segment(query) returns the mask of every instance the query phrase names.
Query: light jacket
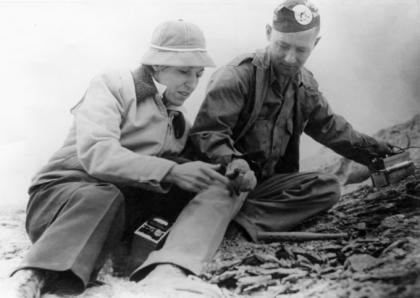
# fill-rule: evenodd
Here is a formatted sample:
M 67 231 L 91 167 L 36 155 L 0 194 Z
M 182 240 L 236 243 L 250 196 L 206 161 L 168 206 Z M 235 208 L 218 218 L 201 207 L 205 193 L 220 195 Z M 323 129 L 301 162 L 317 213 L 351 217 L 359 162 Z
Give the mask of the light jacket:
M 232 62 L 216 71 L 212 76 L 209 82 L 205 99 L 199 111 L 191 131 L 191 139 L 201 157 L 209 161 L 227 164 L 233 157 L 243 157 L 254 166 L 254 170 L 258 171 L 259 166 L 252 157 L 248 155 L 247 148 L 240 148 L 239 143 L 255 122 L 268 92 L 270 77 L 270 57 L 266 49 L 251 54 L 247 54 L 236 58 Z M 376 156 L 377 140 L 354 130 L 350 124 L 341 116 L 333 113 L 328 103 L 318 89 L 318 85 L 312 74 L 303 67 L 293 81 L 295 92 L 293 105 L 285 115 L 287 119 L 282 136 L 283 150 L 275 166 L 275 173 L 287 173 L 299 171 L 299 150 L 300 136 L 304 132 L 317 141 L 344 156 L 364 164 L 369 164 L 372 158 Z
M 173 135 L 172 116 L 168 109 L 180 111 L 180 107 L 166 107 L 162 101 L 162 94 L 159 94 L 150 74 L 143 68 L 139 68 L 132 73 L 128 71 L 118 71 L 97 76 L 91 82 L 83 98 L 72 110 L 74 121 L 69 133 L 63 145 L 33 179 L 30 191 L 36 186 L 66 177 L 76 177 L 87 174 L 97 179 L 113 183 L 125 184 L 159 192 L 166 192 L 170 186 L 162 184 L 162 180 L 176 163 L 164 157 L 177 156 L 184 148 L 190 125 L 187 124 L 184 134 L 178 139 Z

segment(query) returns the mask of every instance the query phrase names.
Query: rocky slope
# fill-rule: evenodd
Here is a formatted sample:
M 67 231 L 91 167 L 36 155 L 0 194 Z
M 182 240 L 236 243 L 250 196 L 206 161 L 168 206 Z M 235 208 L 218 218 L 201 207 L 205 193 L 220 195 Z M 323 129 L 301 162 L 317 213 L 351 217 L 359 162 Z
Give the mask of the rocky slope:
M 420 297 L 420 171 L 396 185 L 378 190 L 366 185 L 342 197 L 340 201 L 333 209 L 296 228 L 295 230 L 324 233 L 347 233 L 349 237 L 345 239 L 301 242 L 291 241 L 254 244 L 247 241 L 238 230 L 231 228 L 207 276 L 210 281 L 228 289 L 239 297 L 323 297 L 360 298 L 364 297 L 391 298 L 409 298 Z
M 231 295 L 243 297 L 323 297 L 360 298 L 364 297 L 391 298 L 420 298 L 420 149 L 409 149 L 410 155 L 417 168 L 415 174 L 408 177 L 397 184 L 378 189 L 371 186 L 368 169 L 360 165 L 340 157 L 329 150 L 323 149 L 319 155 L 305 164 L 306 170 L 319 169 L 338 175 L 343 185 L 365 181 L 366 182 L 344 187 L 347 192 L 334 207 L 325 214 L 316 217 L 296 228 L 300 231 L 327 233 L 347 233 L 349 238 L 333 240 L 323 240 L 302 242 L 290 241 L 254 244 L 247 241 L 239 231 L 232 226 L 215 260 L 211 265 L 207 277 L 210 281 L 230 290 Z M 420 146 L 420 114 L 409 121 L 380 131 L 375 136 L 405 149 L 409 139 L 412 146 Z
M 316 158 L 312 157 L 302 160 L 302 170 L 307 171 L 318 170 L 335 174 L 343 185 L 355 183 L 359 183 L 369 178 L 369 170 L 364 166 L 340 156 L 329 149 L 324 147 L 316 154 Z M 410 120 L 404 123 L 395 125 L 379 131 L 372 136 L 378 139 L 387 141 L 394 145 L 405 149 L 408 145 L 420 147 L 420 114 L 417 114 Z M 417 166 L 420 165 L 420 149 L 416 148 L 408 150 L 413 161 L 417 162 Z

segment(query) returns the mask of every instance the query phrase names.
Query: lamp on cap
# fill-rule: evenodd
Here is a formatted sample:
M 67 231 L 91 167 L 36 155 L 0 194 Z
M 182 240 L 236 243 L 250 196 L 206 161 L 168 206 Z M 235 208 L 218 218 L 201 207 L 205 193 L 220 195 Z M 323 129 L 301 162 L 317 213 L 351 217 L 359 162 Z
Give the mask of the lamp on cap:
M 273 21 L 273 26 L 277 31 L 286 33 L 295 32 L 305 31 L 320 26 L 320 16 L 317 7 L 309 0 L 285 0 L 274 10 Z

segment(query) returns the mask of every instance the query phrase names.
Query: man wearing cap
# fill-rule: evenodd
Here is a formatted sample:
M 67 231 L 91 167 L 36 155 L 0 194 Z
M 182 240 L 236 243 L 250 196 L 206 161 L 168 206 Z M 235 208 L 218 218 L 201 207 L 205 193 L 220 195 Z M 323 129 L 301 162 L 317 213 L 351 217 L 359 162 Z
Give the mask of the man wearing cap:
M 254 172 L 258 181 L 256 188 L 249 193 L 244 204 L 235 220 L 256 242 L 261 231 L 286 231 L 307 218 L 326 210 L 335 204 L 340 196 L 340 188 L 336 178 L 331 175 L 317 172 L 303 173 L 299 172 L 299 139 L 303 132 L 322 144 L 342 155 L 368 166 L 373 158 L 392 153 L 391 146 L 356 131 L 352 127 L 344 118 L 334 113 L 318 88 L 318 85 L 311 72 L 303 66 L 320 39 L 320 15 L 315 5 L 305 0 L 285 0 L 275 9 L 272 24 L 266 26 L 268 46 L 264 49 L 237 57 L 227 65 L 217 70 L 211 77 L 204 100 L 191 131 L 192 140 L 199 154 L 207 161 L 226 165 L 233 171 L 239 167 L 243 173 L 248 168 L 250 173 Z M 252 175 L 248 175 L 250 179 L 242 179 L 243 186 L 254 183 Z
M 200 243 L 190 241 L 198 238 L 193 230 L 189 235 L 192 239 L 186 239 L 185 228 L 191 226 L 191 215 L 211 223 L 211 215 L 222 211 L 221 225 L 222 230 L 238 210 L 237 196 L 229 198 L 228 179 L 218 172 L 219 166 L 198 161 L 190 162 L 180 157 L 186 142 L 190 126 L 184 121 L 182 105 L 194 90 L 205 67 L 215 65 L 206 50 L 204 35 L 198 26 L 181 20 L 166 22 L 158 26 L 154 32 L 150 48 L 143 57 L 141 66 L 133 71 L 121 70 L 100 75 L 93 79 L 82 99 L 72 110 L 74 121 L 68 136 L 63 145 L 33 179 L 29 191 L 30 197 L 27 208 L 26 229 L 33 244 L 10 280 L 13 293 L 8 293 L 3 297 L 38 298 L 42 292 L 57 291 L 81 292 L 90 284 L 95 284 L 97 275 L 108 255 L 120 240 L 129 243 L 136 228 L 152 216 L 162 216 L 174 224 L 162 249 L 152 255 L 130 278 L 137 281 L 153 270 L 148 279 L 172 276 L 185 277 L 187 272 L 198 273 L 202 262 L 218 248 L 214 243 L 211 252 Z M 210 230 L 206 236 L 220 243 L 224 233 L 220 229 Z M 192 248 L 198 251 L 193 260 L 189 255 Z

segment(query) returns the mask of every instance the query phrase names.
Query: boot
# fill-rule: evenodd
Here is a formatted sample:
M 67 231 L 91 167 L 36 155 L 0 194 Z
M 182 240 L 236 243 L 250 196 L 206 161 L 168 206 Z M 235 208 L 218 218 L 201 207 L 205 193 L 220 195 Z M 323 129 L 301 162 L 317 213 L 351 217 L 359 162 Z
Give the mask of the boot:
M 226 297 L 221 289 L 216 285 L 210 284 L 193 275 L 187 275 L 185 271 L 179 267 L 169 264 L 160 264 L 145 277 L 145 278 L 138 282 L 138 292 L 147 297 L 163 297 L 186 298 L 219 298 Z
M 10 297 L 17 298 L 39 298 L 41 295 L 41 291 L 45 283 L 45 275 L 43 271 L 38 269 L 21 269 L 14 274 L 9 280 L 10 281 L 9 285 Z

